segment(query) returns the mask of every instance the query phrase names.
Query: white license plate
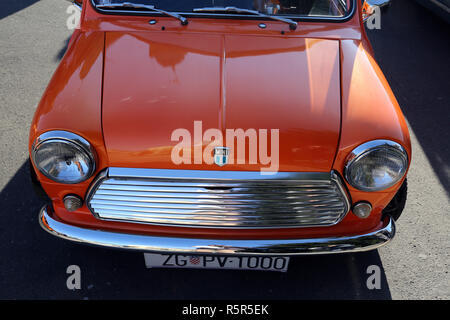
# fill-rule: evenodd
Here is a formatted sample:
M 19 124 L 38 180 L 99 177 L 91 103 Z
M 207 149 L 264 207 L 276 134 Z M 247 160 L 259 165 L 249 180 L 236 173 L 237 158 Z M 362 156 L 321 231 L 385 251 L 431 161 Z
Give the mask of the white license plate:
M 228 269 L 273 271 L 286 272 L 288 268 L 289 261 L 289 257 L 252 256 L 215 256 L 199 255 L 161 254 L 144 253 L 145 263 L 147 268 L 188 268 L 211 269 Z

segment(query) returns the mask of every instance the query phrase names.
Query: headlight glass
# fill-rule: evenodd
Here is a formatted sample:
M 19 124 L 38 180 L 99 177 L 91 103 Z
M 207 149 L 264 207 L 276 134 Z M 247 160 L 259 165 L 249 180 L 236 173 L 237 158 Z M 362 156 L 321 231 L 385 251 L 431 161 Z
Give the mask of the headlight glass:
M 69 132 L 61 131 L 53 131 L 41 135 L 36 141 L 33 147 L 33 151 L 32 155 L 34 164 L 40 172 L 49 178 L 55 181 L 65 183 L 79 183 L 89 178 L 95 170 L 95 164 L 93 151 L 89 143 L 84 139 L 79 136 Z
M 345 176 L 350 185 L 360 190 L 367 191 L 377 191 L 389 188 L 402 179 L 407 169 L 408 163 L 408 155 L 402 146 L 392 141 L 386 140 L 374 140 L 359 146 L 353 150 L 349 157 L 345 170 Z

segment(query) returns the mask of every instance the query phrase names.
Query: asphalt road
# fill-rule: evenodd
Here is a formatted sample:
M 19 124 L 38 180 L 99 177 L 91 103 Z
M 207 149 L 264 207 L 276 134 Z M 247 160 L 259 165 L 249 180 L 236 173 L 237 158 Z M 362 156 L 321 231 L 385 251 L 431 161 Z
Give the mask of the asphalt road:
M 252 271 L 149 270 L 145 268 L 142 254 L 109 250 L 78 245 L 54 238 L 40 229 L 36 216 L 42 203 L 34 194 L 30 185 L 26 161 L 29 126 L 36 106 L 52 74 L 64 53 L 71 32 L 66 27 L 68 2 L 61 0 L 5 0 L 0 2 L 0 263 L 0 299 L 250 299 L 450 299 L 449 263 L 450 259 L 450 80 L 450 31 L 448 26 L 412 1 L 396 0 L 387 14 L 382 17 L 382 29 L 369 32 L 377 58 L 401 105 L 411 128 L 414 154 L 409 177 L 409 193 L 405 212 L 397 224 L 398 232 L 393 242 L 377 251 L 357 254 L 301 257 L 293 258 L 288 273 L 272 273 Z M 66 288 L 66 270 L 69 265 L 78 265 L 81 269 L 81 289 L 71 291 Z M 365 272 L 370 265 L 377 265 L 382 269 L 381 289 L 369 290 L 365 284 L 369 275 Z

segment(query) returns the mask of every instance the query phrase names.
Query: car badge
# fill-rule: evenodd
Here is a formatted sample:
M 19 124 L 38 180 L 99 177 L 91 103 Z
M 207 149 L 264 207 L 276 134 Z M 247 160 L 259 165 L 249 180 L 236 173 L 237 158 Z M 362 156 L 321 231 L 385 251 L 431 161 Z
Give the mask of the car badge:
M 229 149 L 230 148 L 224 147 L 215 147 L 214 150 L 214 163 L 219 166 L 222 166 L 228 163 Z

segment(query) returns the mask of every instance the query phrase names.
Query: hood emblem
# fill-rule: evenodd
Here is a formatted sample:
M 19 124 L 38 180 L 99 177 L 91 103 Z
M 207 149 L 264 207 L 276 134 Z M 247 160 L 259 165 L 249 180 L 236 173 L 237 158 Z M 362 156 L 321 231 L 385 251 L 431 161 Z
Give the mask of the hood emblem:
M 214 163 L 219 166 L 222 166 L 228 163 L 229 152 L 229 148 L 225 147 L 215 147 L 214 150 Z

